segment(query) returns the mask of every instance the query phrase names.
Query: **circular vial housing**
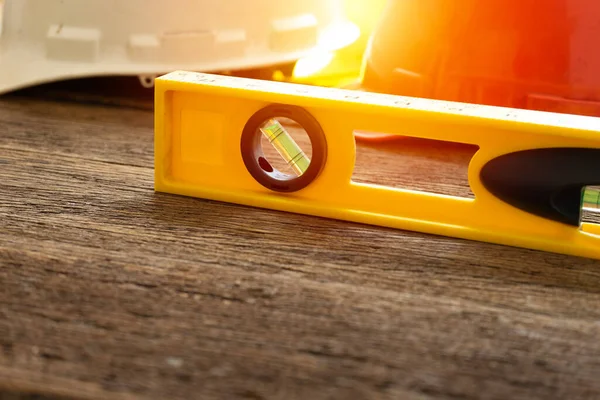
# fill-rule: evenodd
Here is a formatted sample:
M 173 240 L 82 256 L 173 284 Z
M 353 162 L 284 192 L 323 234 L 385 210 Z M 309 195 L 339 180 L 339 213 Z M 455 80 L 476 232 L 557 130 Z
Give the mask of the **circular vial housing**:
M 152 86 L 154 76 L 176 70 L 187 70 L 205 72 L 229 71 L 292 63 L 314 51 L 324 33 L 330 31 L 332 26 L 343 22 L 344 16 L 341 0 L 176 0 L 170 1 L 144 0 L 108 1 L 98 0 L 0 0 L 0 93 L 51 81 L 92 76 L 123 75 L 139 76 L 143 85 Z
M 242 159 L 250 175 L 261 185 L 273 191 L 280 192 L 296 192 L 308 186 L 317 178 L 324 167 L 327 157 L 327 143 L 325 135 L 318 121 L 306 110 L 297 106 L 278 104 L 273 104 L 259 110 L 248 120 L 241 135 L 240 148 Z M 274 163 L 274 158 L 267 156 L 272 148 L 282 161 L 279 165 Z M 306 139 L 301 142 L 294 138 L 293 131 L 300 131 L 305 134 Z M 289 121 L 285 125 L 282 121 Z

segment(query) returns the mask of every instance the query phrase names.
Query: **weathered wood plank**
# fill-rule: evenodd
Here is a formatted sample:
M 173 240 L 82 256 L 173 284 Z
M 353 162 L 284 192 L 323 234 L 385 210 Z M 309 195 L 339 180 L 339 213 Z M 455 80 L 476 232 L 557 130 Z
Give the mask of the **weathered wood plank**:
M 0 103 L 0 386 L 12 390 L 89 398 L 246 398 L 251 399 L 294 398 L 488 398 L 509 399 L 591 398 L 600 396 L 600 265 L 597 261 L 367 226 L 154 193 L 152 189 L 152 113 L 145 111 L 9 98 Z M 431 168 L 420 168 L 413 184 L 428 177 L 439 183 L 438 188 L 465 194 L 465 187 L 453 177 L 445 178 L 435 160 L 458 172 L 463 155 L 441 159 L 442 152 L 414 146 L 409 157 L 433 160 Z M 365 153 L 366 160 L 376 164 L 381 155 Z

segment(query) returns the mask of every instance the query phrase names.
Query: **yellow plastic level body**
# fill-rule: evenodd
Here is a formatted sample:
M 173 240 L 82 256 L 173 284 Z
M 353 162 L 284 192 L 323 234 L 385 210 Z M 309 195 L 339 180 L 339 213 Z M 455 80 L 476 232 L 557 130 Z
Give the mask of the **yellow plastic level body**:
M 576 227 L 526 212 L 499 199 L 488 191 L 480 179 L 480 171 L 487 162 L 501 155 L 527 149 L 566 147 L 600 149 L 600 119 L 588 117 L 465 104 L 293 84 L 179 71 L 157 78 L 155 92 L 155 187 L 157 191 L 284 211 L 532 249 L 600 259 L 600 227 L 591 223 Z M 474 198 L 466 198 L 353 182 L 352 177 L 355 165 L 356 143 L 353 132 L 358 130 L 470 144 L 480 147 L 469 165 L 468 179 Z M 273 104 L 305 110 L 317 123 L 326 139 L 321 169 L 310 172 L 314 178 L 299 189 L 283 191 L 264 186 L 250 171 L 242 153 L 242 137 L 257 112 Z M 320 156 L 313 153 L 313 162 Z

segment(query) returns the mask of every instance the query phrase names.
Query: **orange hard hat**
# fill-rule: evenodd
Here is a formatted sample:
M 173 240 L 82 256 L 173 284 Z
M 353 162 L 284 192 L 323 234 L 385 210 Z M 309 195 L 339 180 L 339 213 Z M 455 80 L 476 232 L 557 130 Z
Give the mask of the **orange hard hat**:
M 600 116 L 600 52 L 597 47 L 600 36 L 600 0 L 390 0 L 372 36 L 365 57 L 362 80 L 362 89 L 370 91 L 462 102 L 594 116 Z

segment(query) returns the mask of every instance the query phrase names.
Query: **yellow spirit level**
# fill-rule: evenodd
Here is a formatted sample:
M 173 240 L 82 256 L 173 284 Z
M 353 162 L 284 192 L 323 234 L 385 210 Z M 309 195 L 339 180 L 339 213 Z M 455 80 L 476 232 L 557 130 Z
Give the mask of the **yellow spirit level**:
M 155 190 L 164 192 L 265 208 L 535 249 L 600 259 L 600 225 L 581 222 L 583 205 L 592 211 L 598 208 L 598 189 L 593 185 L 600 185 L 600 119 L 588 117 L 457 103 L 216 75 L 176 71 L 156 79 L 155 94 Z M 355 131 L 378 132 L 475 145 L 479 148 L 469 165 L 468 178 L 474 198 L 466 198 L 352 182 L 356 150 Z M 293 121 L 307 133 L 312 149 L 310 154 L 303 152 L 281 120 Z M 287 173 L 273 165 L 266 155 L 265 141 L 276 148 L 293 172 Z

